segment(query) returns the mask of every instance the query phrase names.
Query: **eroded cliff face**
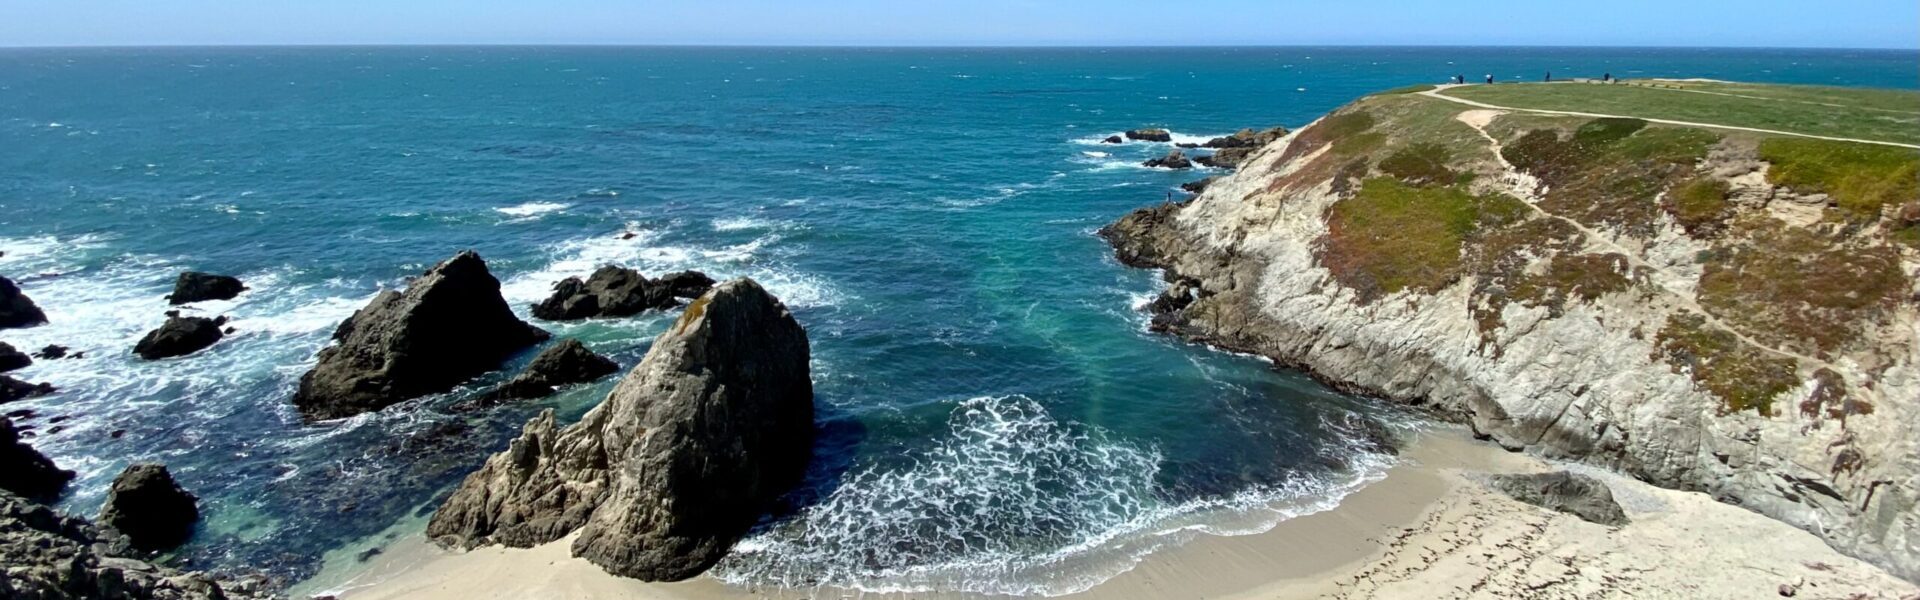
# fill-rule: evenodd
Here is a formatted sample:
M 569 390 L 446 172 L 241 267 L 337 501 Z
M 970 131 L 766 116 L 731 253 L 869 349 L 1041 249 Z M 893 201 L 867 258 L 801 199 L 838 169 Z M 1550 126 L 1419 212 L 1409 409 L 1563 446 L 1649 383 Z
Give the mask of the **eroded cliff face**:
M 1651 124 L 1640 121 L 1499 112 L 1414 94 L 1366 97 L 1254 153 L 1235 175 L 1216 181 L 1193 201 L 1138 210 L 1103 231 L 1124 263 L 1162 269 L 1184 298 L 1162 303 L 1154 328 L 1301 367 L 1341 387 L 1418 405 L 1466 422 L 1501 445 L 1613 467 L 1663 486 L 1699 490 L 1814 532 L 1841 550 L 1871 560 L 1910 580 L 1920 576 L 1920 439 L 1916 272 L 1920 274 L 1920 152 L 1897 148 Z

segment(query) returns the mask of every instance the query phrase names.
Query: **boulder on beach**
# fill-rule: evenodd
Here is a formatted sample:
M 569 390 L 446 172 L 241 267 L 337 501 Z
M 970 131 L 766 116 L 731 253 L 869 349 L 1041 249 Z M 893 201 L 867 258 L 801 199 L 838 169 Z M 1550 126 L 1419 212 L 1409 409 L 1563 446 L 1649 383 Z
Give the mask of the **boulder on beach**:
M 224 300 L 233 298 L 247 289 L 238 278 L 229 276 L 190 271 L 181 273 L 176 280 L 173 292 L 168 297 L 169 303 L 175 305 L 210 300 Z
M 1490 479 L 1492 487 L 1520 501 L 1576 516 L 1594 523 L 1611 526 L 1622 526 L 1628 524 L 1628 519 L 1607 485 L 1594 477 L 1563 471 L 1545 473 L 1493 475 Z
M 442 544 L 469 548 L 489 544 L 530 547 L 578 533 L 571 552 L 619 576 L 667 582 L 694 577 L 710 567 L 803 476 L 810 456 L 814 411 L 806 334 L 783 304 L 750 279 L 725 282 L 697 300 L 657 339 L 643 361 L 623 378 L 606 399 L 574 425 L 559 428 L 551 409 L 532 420 L 517 439 L 465 480 L 433 516 L 426 533 Z
M 333 336 L 335 343 L 319 352 L 317 364 L 303 377 L 292 401 L 308 419 L 334 419 L 379 409 L 412 398 L 445 391 L 477 375 L 496 368 L 514 354 L 549 337 L 548 333 L 517 318 L 500 293 L 500 285 L 477 252 L 463 251 L 411 281 L 404 291 L 386 290 L 339 325 Z
M 43 311 L 27 296 L 19 288 L 13 281 L 0 275 L 0 329 L 28 327 L 46 323 L 47 319 Z
M 51 394 L 57 391 L 55 387 L 46 383 L 31 383 L 6 375 L 0 375 L 0 404 Z
M 1151 128 L 1130 130 L 1124 133 L 1125 137 L 1130 140 L 1161 142 L 1168 142 L 1172 141 L 1171 133 L 1167 129 Z
M 32 365 L 32 359 L 25 353 L 4 342 L 0 342 L 0 372 L 8 372 Z
M 553 394 L 559 386 L 591 382 L 618 371 L 620 367 L 611 360 L 593 352 L 576 339 L 566 338 L 545 349 L 516 377 L 478 399 L 474 404 L 481 406 L 512 400 L 544 397 Z
M 713 280 L 696 271 L 684 271 L 670 274 L 659 279 L 649 279 L 637 271 L 608 264 L 599 268 L 584 281 L 574 276 L 556 283 L 551 296 L 531 308 L 536 318 L 555 321 L 575 320 L 596 317 L 619 317 L 630 316 L 648 310 L 671 308 L 680 304 L 676 298 L 698 297 L 713 285 Z
M 1158 168 L 1177 169 L 1189 169 L 1193 167 L 1193 163 L 1186 157 L 1182 151 L 1174 150 L 1163 157 L 1151 159 L 1143 163 L 1143 166 Z
M 134 353 L 147 360 L 155 360 L 187 355 L 209 347 L 224 337 L 222 328 L 227 322 L 226 317 L 207 318 L 203 317 L 183 317 L 171 311 L 166 322 L 143 337 L 134 348 Z
M 162 464 L 143 463 L 129 466 L 114 480 L 98 521 L 125 534 L 134 548 L 145 551 L 162 551 L 177 547 L 191 536 L 195 524 L 199 518 L 197 498 L 180 486 Z
M 73 472 L 60 469 L 48 458 L 35 449 L 21 441 L 19 433 L 9 417 L 0 416 L 0 488 L 26 498 L 42 501 L 51 501 L 58 497 L 68 482 L 76 476 Z

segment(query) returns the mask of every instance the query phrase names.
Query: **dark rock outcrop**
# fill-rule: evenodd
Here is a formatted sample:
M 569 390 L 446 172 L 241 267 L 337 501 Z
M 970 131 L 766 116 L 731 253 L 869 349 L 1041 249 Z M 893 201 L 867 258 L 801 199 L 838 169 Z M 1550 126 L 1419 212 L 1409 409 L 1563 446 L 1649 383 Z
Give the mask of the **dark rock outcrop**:
M 0 277 L 0 329 L 26 327 L 47 323 L 47 319 L 43 311 L 27 296 L 19 288 L 13 281 L 5 277 Z
M 611 360 L 593 352 L 577 340 L 568 337 L 544 350 L 516 377 L 481 397 L 466 408 L 475 408 L 512 400 L 544 397 L 552 394 L 561 386 L 594 381 L 618 371 L 620 367 Z
M 176 547 L 189 538 L 199 517 L 197 498 L 179 486 L 164 465 L 145 463 L 128 466 L 114 481 L 98 521 L 125 534 L 134 548 L 145 551 L 162 551 Z
M 0 416 L 0 489 L 26 498 L 43 501 L 50 501 L 58 497 L 66 485 L 75 477 L 75 473 L 60 469 L 48 458 L 35 449 L 21 441 L 18 431 L 10 418 Z
M 621 317 L 634 315 L 647 310 L 670 308 L 679 305 L 676 296 L 697 297 L 713 284 L 704 274 L 690 271 L 675 273 L 657 280 L 648 279 L 637 271 L 612 265 L 599 267 L 587 280 L 571 277 L 556 283 L 552 296 L 532 307 L 532 314 L 538 318 L 556 321 L 578 320 L 593 317 Z
M 1229 148 L 1218 150 L 1211 155 L 1198 157 L 1193 160 L 1197 163 L 1208 167 L 1226 169 L 1237 169 L 1260 147 L 1244 147 L 1242 148 Z
M 83 519 L 63 515 L 48 506 L 8 493 L 0 492 L 0 566 L 0 598 L 30 600 L 235 600 L 273 597 L 256 582 L 221 582 L 199 573 L 177 571 L 131 557 L 138 553 L 120 533 L 96 526 Z
M 233 298 L 247 289 L 239 279 L 229 276 L 190 271 L 181 273 L 175 282 L 174 291 L 168 296 L 169 304 L 177 305 L 208 300 L 224 300 Z
M 404 291 L 386 290 L 342 323 L 334 334 L 335 344 L 320 351 L 317 365 L 303 376 L 293 402 L 310 419 L 330 419 L 350 416 L 427 394 L 443 392 L 476 375 L 498 367 L 502 361 L 525 348 L 548 338 L 547 333 L 518 319 L 500 294 L 500 284 L 477 253 L 465 250 L 414 279 Z
M 1168 130 L 1156 128 L 1148 128 L 1146 129 L 1136 129 L 1125 132 L 1125 137 L 1130 140 L 1161 142 L 1168 142 L 1172 141 L 1171 134 Z
M 1626 525 L 1629 521 L 1607 486 L 1596 478 L 1565 471 L 1534 474 L 1504 474 L 1491 476 L 1490 481 L 1492 487 L 1523 502 L 1570 514 L 1594 523 L 1616 527 Z
M 5 375 L 0 375 L 0 404 L 51 394 L 58 390 L 53 386 L 46 383 L 30 383 Z
M 1189 193 L 1196 195 L 1203 193 L 1210 185 L 1219 180 L 1220 176 L 1212 176 L 1206 178 L 1181 184 L 1181 189 Z
M 617 575 L 647 580 L 682 580 L 709 569 L 804 473 L 811 450 L 813 407 L 806 333 L 781 303 L 750 279 L 727 282 L 693 303 L 604 401 L 574 425 L 559 429 L 550 409 L 529 422 L 522 435 L 464 482 L 433 517 L 426 532 L 443 544 L 468 547 L 492 544 L 526 547 L 556 540 L 579 530 L 571 551 Z
M 1185 155 L 1182 151 L 1175 150 L 1162 157 L 1148 160 L 1143 163 L 1143 166 L 1159 168 L 1176 169 L 1189 169 L 1193 167 L 1193 163 Z
M 55 360 L 69 357 L 71 349 L 65 346 L 54 344 L 50 344 L 35 353 L 35 357 L 43 359 Z M 80 353 L 71 353 L 72 357 L 78 358 Z
M 1251 148 L 1256 149 L 1267 145 L 1285 136 L 1289 131 L 1284 127 L 1276 127 L 1261 131 L 1257 131 L 1253 129 L 1243 129 L 1231 135 L 1214 138 L 1205 143 L 1203 147 L 1215 149 L 1238 148 Z
M 1112 135 L 1102 140 L 1102 143 L 1107 144 L 1121 144 L 1125 142 L 1122 136 L 1118 135 Z
M 171 312 L 163 325 L 147 334 L 136 345 L 134 353 L 147 360 L 154 360 L 187 355 L 209 347 L 224 337 L 222 328 L 228 320 L 223 316 L 210 319 L 203 317 L 183 317 Z
M 0 372 L 6 372 L 26 367 L 32 365 L 32 359 L 25 353 L 18 350 L 9 344 L 0 341 Z

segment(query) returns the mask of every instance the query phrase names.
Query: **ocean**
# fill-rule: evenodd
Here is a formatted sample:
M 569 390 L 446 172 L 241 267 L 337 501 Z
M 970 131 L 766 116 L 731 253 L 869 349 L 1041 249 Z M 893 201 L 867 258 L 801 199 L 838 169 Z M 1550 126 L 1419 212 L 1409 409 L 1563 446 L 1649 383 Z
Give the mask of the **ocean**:
M 441 495 L 545 407 L 573 420 L 607 394 L 615 379 L 477 415 L 447 407 L 503 379 L 530 356 L 453 392 L 341 421 L 304 424 L 287 399 L 336 324 L 371 298 L 465 247 L 480 251 L 522 315 L 557 280 L 615 262 L 652 274 L 681 269 L 759 280 L 791 307 L 812 338 L 820 436 L 808 481 L 711 575 L 737 585 L 1058 595 L 1090 588 L 1155 550 L 1203 535 L 1247 534 L 1320 509 L 1379 476 L 1395 459 L 1362 451 L 1344 424 L 1355 412 L 1415 428 L 1419 418 L 1326 388 L 1303 374 L 1147 332 L 1141 306 L 1163 287 L 1155 274 L 1120 266 L 1093 231 L 1136 207 L 1180 197 L 1177 185 L 1209 174 L 1137 167 L 1170 144 L 1097 144 L 1120 130 L 1159 125 L 1192 142 L 1245 127 L 1298 126 L 1367 92 L 1452 78 L 1667 77 L 1920 88 L 1919 55 L 1898 51 L 1497 48 L 909 49 L 533 47 L 0 49 L 0 269 L 48 312 L 50 325 L 0 332 L 16 348 L 69 345 L 84 358 L 40 361 L 13 375 L 60 386 L 61 394 L 8 405 L 42 451 L 81 475 L 60 505 L 81 515 L 96 512 L 114 475 L 131 461 L 163 461 L 202 502 L 202 529 L 174 558 L 191 568 L 268 573 L 288 583 L 353 565 L 395 537 L 417 533 Z M 188 312 L 232 316 L 236 334 L 197 355 L 149 363 L 130 355 L 135 340 L 162 321 L 173 276 L 185 269 L 239 275 L 252 289 L 233 301 L 202 303 Z M 673 314 L 537 325 L 633 366 Z

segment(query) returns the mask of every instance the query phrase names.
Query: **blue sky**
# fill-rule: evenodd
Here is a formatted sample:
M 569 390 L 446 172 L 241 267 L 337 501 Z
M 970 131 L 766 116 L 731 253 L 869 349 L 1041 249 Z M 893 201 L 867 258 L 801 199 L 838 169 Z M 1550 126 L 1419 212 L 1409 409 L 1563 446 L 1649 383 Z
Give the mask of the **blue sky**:
M 506 1 L 497 0 L 0 0 L 0 46 L 198 44 L 411 44 L 492 43 L 835 45 L 1526 45 L 1743 46 L 1920 48 L 1920 0 L 1613 0 L 1345 1 L 1213 0 L 682 0 L 666 2 L 599 0 Z

